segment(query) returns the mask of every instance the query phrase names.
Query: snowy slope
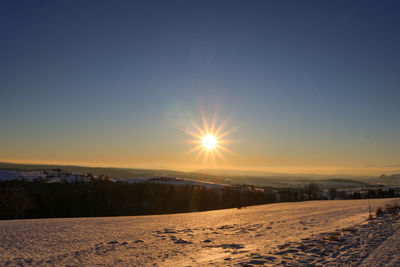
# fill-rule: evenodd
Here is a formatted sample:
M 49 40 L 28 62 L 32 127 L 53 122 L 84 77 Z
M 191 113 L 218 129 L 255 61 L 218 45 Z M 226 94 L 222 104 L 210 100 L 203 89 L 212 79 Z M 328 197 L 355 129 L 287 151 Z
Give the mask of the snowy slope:
M 388 233 L 388 238 L 384 239 L 382 243 L 379 244 L 379 246 L 371 247 L 371 252 L 362 260 L 361 264 L 365 266 L 400 266 L 400 230 L 398 226 L 398 218 L 397 221 L 392 223 L 389 227 L 384 227 L 390 229 L 390 226 L 395 226 L 393 230 Z
M 199 181 L 181 178 L 169 177 L 146 177 L 142 178 L 117 178 L 113 180 L 120 181 L 130 183 L 149 183 L 147 182 L 163 184 L 180 185 L 201 186 L 211 188 L 221 188 L 229 186 L 229 185 L 214 183 L 213 182 Z
M 87 176 L 79 174 L 73 174 L 68 172 L 60 171 L 30 171 L 8 170 L 0 170 L 0 180 L 18 180 L 23 179 L 27 181 L 33 181 L 36 179 L 46 180 L 48 182 L 60 182 L 62 181 L 73 182 L 77 180 L 91 180 Z
M 68 172 L 60 170 L 61 171 L 53 171 L 49 170 L 45 171 L 32 171 L 10 170 L 0 170 L 0 180 L 17 180 L 24 179 L 27 181 L 32 181 L 36 179 L 41 179 L 47 182 L 65 182 L 86 181 L 90 181 L 92 177 L 94 179 L 98 179 L 98 176 L 90 176 L 82 174 L 75 174 Z M 119 181 L 129 183 L 156 183 L 163 184 L 180 185 L 201 186 L 211 188 L 222 188 L 230 185 L 221 184 L 210 182 L 193 180 L 181 178 L 154 176 L 156 177 L 130 178 L 110 178 L 109 181 Z
M 325 263 L 331 263 L 352 260 L 348 257 L 340 258 L 340 252 L 353 247 L 360 250 L 369 245 L 360 242 L 366 242 L 368 236 L 378 236 L 374 232 L 379 222 L 382 229 L 388 229 L 381 239 L 372 244 L 374 249 L 384 241 L 387 235 L 392 234 L 399 229 L 399 223 L 394 221 L 390 222 L 392 229 L 383 227 L 386 222 L 377 220 L 365 224 L 368 214 L 368 200 L 339 200 L 337 201 L 315 201 L 295 203 L 282 203 L 249 207 L 242 209 L 231 209 L 196 213 L 127 217 L 19 220 L 0 221 L 0 266 L 9 265 L 30 265 L 51 266 L 58 265 L 83 266 L 104 265 L 108 266 L 123 265 L 147 266 L 155 264 L 162 266 L 199 266 L 212 264 L 221 265 L 252 264 L 267 264 L 298 263 L 303 260 L 305 264 Z M 358 229 L 362 230 L 347 230 L 340 234 L 340 238 L 349 239 L 353 242 L 340 245 L 330 244 L 330 251 L 321 250 L 320 243 L 329 234 L 323 235 L 341 229 Z M 373 207 L 382 206 L 393 199 L 372 200 Z M 368 254 L 362 257 L 368 262 Z M 320 257 L 324 252 L 327 257 Z

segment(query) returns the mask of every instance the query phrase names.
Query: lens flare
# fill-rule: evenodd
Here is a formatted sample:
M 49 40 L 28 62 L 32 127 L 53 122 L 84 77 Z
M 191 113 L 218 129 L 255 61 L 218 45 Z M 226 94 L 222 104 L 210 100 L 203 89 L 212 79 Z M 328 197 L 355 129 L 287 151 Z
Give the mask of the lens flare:
M 188 143 L 196 145 L 186 154 L 196 153 L 194 160 L 197 161 L 199 157 L 203 156 L 203 164 L 210 161 L 216 165 L 217 159 L 228 163 L 226 159 L 223 154 L 223 152 L 236 154 L 226 147 L 226 145 L 235 141 L 226 139 L 226 137 L 233 133 L 236 129 L 228 131 L 224 129 L 227 123 L 227 119 L 218 124 L 215 113 L 210 124 L 206 118 L 203 112 L 200 112 L 202 123 L 201 127 L 197 122 L 192 122 L 192 124 L 187 127 L 193 130 L 181 129 L 185 132 L 195 138 L 192 140 L 188 141 Z

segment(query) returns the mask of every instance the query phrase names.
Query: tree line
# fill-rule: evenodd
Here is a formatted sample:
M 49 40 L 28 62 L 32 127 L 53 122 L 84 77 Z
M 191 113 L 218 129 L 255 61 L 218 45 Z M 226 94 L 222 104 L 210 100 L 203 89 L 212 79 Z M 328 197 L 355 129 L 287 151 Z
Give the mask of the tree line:
M 282 202 L 327 199 L 316 184 L 311 184 L 304 188 L 257 188 L 246 185 L 230 186 L 218 188 L 195 185 L 175 185 L 151 182 L 139 183 L 114 182 L 108 179 L 95 179 L 91 181 L 59 182 L 49 183 L 41 180 L 29 181 L 22 180 L 0 181 L 0 219 L 44 218 L 77 217 L 126 216 L 191 212 L 230 208 L 241 208 L 246 206 Z M 395 197 L 394 191 L 375 191 L 367 195 L 357 194 L 348 194 L 331 190 L 332 198 L 342 198 L 340 199 L 375 197 Z

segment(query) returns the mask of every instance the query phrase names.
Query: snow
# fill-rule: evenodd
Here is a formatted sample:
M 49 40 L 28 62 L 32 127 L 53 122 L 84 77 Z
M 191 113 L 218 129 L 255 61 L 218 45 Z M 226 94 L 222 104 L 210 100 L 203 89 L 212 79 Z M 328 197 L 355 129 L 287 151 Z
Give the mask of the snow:
M 28 181 L 32 181 L 36 179 L 40 179 L 44 180 L 48 183 L 61 182 L 90 181 L 92 177 L 97 180 L 100 177 L 96 176 L 91 176 L 80 174 L 75 174 L 63 171 L 62 170 L 58 171 L 30 171 L 8 170 L 0 170 L 0 180 L 19 180 L 23 178 Z M 221 184 L 210 182 L 193 180 L 181 178 L 169 177 L 161 177 L 157 176 L 155 177 L 131 178 L 109 178 L 109 181 L 117 181 L 129 183 L 154 183 L 165 184 L 178 185 L 201 186 L 211 188 L 222 188 L 230 185 Z
M 6 180 L 4 181 L 11 180 L 17 180 L 21 178 L 20 173 L 21 172 L 15 171 L 10 171 L 4 170 L 0 170 L 0 180 Z
M 363 265 L 368 266 L 400 266 L 400 232 L 397 221 L 392 220 L 393 226 L 398 226 L 393 228 L 392 232 L 387 233 L 389 237 L 383 241 L 380 245 L 375 247 L 365 258 L 362 262 Z
M 245 208 L 181 214 L 125 217 L 46 219 L 0 221 L 0 266 L 29 265 L 51 266 L 58 265 L 80 266 L 107 265 L 148 266 L 153 264 L 161 266 L 246 265 L 287 265 L 291 266 L 316 264 L 337 266 L 346 265 L 364 266 L 396 265 L 399 261 L 400 221 L 393 217 L 385 217 L 368 220 L 368 200 L 338 200 L 334 201 L 314 201 L 291 203 L 282 203 L 249 207 Z M 371 201 L 374 207 L 384 206 L 393 199 L 376 199 Z
M 114 180 L 123 182 L 132 183 L 147 183 L 147 182 L 163 184 L 180 185 L 201 186 L 211 188 L 220 188 L 227 187 L 230 185 L 221 184 L 210 182 L 193 180 L 181 178 L 169 177 L 162 177 L 156 176 L 158 177 L 154 177 L 132 178 L 124 178 L 114 179 Z
M 49 183 L 56 182 L 61 182 L 65 181 L 69 182 L 73 182 L 77 180 L 86 181 L 91 180 L 87 176 L 79 174 L 73 174 L 68 172 L 60 171 L 28 171 L 6 170 L 0 170 L 0 180 L 18 180 L 23 179 L 27 181 L 33 181 L 36 179 L 40 179 L 45 180 Z

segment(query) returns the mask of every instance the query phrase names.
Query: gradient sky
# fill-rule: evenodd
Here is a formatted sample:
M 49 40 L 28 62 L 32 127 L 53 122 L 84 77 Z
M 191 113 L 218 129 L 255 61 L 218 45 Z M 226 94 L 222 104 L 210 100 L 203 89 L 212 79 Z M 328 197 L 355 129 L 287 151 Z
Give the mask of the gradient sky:
M 391 173 L 400 170 L 400 2 L 394 1 L 91 1 L 0 1 L 0 161 L 64 163 L 91 165 L 181 169 L 215 167 L 292 172 L 367 174 Z M 191 139 L 182 129 L 191 129 L 194 122 L 200 122 L 200 109 L 210 118 L 217 113 L 218 123 L 228 119 L 225 130 L 239 128 L 228 137 L 236 141 L 226 146 L 235 153 L 224 153 L 227 162 L 210 163 L 187 153 L 193 146 L 184 142 Z

